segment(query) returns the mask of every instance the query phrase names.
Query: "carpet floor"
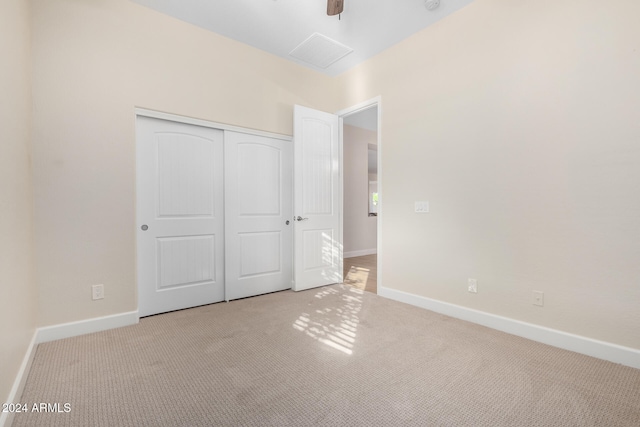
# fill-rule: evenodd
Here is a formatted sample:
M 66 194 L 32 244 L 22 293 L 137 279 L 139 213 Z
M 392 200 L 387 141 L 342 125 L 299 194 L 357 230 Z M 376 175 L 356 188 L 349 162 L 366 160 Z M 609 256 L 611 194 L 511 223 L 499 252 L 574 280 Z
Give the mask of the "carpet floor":
M 20 403 L 58 403 L 60 412 L 28 412 L 15 415 L 13 426 L 368 426 L 640 426 L 640 370 L 565 351 L 390 300 L 350 286 L 334 285 L 303 292 L 287 291 L 225 303 L 221 303 L 144 318 L 136 325 L 38 345 Z

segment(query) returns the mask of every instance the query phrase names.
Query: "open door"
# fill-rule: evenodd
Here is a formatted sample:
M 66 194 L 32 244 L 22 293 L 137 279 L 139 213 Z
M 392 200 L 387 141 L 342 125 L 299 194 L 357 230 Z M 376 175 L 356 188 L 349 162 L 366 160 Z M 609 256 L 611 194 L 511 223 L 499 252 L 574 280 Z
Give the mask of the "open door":
M 294 109 L 294 280 L 293 290 L 298 291 L 343 281 L 343 256 L 341 223 L 342 199 L 342 185 L 340 177 L 339 126 L 338 116 L 296 105 Z

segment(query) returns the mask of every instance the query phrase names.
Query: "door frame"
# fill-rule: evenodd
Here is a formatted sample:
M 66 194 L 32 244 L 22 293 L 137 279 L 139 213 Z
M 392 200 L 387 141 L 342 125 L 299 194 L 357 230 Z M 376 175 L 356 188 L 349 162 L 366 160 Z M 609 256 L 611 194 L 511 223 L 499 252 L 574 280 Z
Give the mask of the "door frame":
M 377 220 L 377 246 L 377 285 L 378 293 L 383 286 L 382 281 L 382 216 L 384 200 L 382 192 L 382 147 L 381 128 L 382 100 L 380 95 L 334 113 L 338 116 L 339 122 L 339 148 L 340 174 L 341 188 L 343 188 L 343 170 L 344 166 L 343 159 L 343 126 L 344 128 L 343 119 L 348 116 L 355 114 L 367 109 L 377 106 L 377 138 L 378 186 L 378 194 L 379 200 Z M 341 211 L 341 231 L 344 227 L 344 216 Z
M 265 137 L 279 139 L 291 142 L 294 138 L 290 135 L 288 135 L 253 129 L 201 119 L 169 113 L 162 112 L 138 107 L 135 107 L 135 113 L 134 117 L 142 116 L 176 122 L 223 130 L 231 131 Z

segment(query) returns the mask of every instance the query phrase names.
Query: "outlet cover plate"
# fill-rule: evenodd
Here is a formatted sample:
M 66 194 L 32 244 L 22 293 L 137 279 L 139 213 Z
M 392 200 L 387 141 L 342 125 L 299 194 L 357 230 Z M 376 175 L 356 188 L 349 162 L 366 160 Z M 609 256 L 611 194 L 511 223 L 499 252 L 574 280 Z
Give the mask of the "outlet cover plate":
M 92 285 L 92 299 L 95 300 L 104 299 L 104 285 L 102 284 L 95 284 L 97 285 Z
M 540 306 L 544 306 L 544 293 L 539 291 L 533 291 L 533 305 Z
M 477 280 L 475 279 L 469 278 L 468 281 L 468 291 L 472 293 L 477 293 Z

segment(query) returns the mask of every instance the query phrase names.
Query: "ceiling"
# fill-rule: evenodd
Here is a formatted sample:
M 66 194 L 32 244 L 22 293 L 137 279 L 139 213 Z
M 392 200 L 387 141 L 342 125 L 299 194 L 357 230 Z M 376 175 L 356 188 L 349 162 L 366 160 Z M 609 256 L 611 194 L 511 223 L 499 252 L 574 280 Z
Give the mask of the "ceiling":
M 343 124 L 349 125 L 357 127 L 371 131 L 377 131 L 378 127 L 377 126 L 378 110 L 377 106 L 373 106 L 373 107 L 351 114 L 343 118 Z
M 334 77 L 463 7 L 474 0 L 440 0 L 440 5 L 434 10 L 427 10 L 424 0 L 344 0 L 344 12 L 339 16 L 327 16 L 327 0 L 130 0 L 145 6 L 308 67 Z M 332 46 L 325 38 L 316 35 L 313 50 L 334 47 L 343 48 L 342 55 L 346 51 L 345 46 L 353 50 L 332 64 L 325 67 L 310 64 L 304 60 L 289 56 L 292 51 L 316 32 L 338 43 Z

